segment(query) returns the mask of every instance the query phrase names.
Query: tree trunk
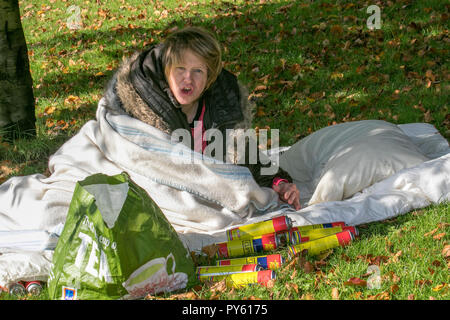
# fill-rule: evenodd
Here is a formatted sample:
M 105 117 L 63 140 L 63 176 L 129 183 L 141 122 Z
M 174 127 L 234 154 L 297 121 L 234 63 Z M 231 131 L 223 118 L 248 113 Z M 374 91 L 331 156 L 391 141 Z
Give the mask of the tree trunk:
M 35 104 L 32 86 L 32 80 L 30 72 L 27 48 L 26 42 L 21 24 L 18 0 L 0 0 L 0 136 L 7 140 L 15 139 L 19 137 L 36 136 L 35 120 Z

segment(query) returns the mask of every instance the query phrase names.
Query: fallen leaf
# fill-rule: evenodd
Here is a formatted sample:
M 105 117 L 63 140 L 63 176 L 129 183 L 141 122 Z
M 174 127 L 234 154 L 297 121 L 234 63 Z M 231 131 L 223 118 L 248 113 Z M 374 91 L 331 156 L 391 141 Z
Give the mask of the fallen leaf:
M 442 251 L 442 255 L 443 255 L 445 259 L 449 259 L 450 257 L 450 245 L 445 245 Z
M 360 259 L 367 262 L 370 265 L 378 265 L 378 267 L 381 263 L 385 263 L 390 259 L 386 256 L 375 256 L 375 258 L 372 254 L 368 254 L 366 255 L 358 255 L 356 258 Z
M 253 295 L 251 296 L 242 298 L 244 299 L 242 300 L 260 300 L 262 299 Z
M 339 36 L 343 34 L 343 28 L 339 25 L 333 25 L 330 29 L 330 31 L 331 33 L 337 35 L 335 36 Z
M 315 269 L 320 269 L 322 267 L 327 265 L 327 262 L 321 259 L 322 260 L 316 261 L 314 261 L 314 265 Z
M 410 300 L 415 300 L 415 298 L 414 294 L 409 294 L 411 295 L 408 295 L 407 299 Z
M 294 76 L 298 74 L 300 74 L 301 70 L 301 68 L 300 64 L 296 63 L 291 66 L 290 71 Z
M 444 233 L 440 233 L 434 236 L 433 235 L 433 239 L 437 240 L 441 240 L 446 234 L 445 231 Z
M 54 106 L 49 106 L 44 109 L 44 113 L 45 115 L 49 115 L 53 113 L 56 109 L 56 107 Z
M 438 285 L 432 289 L 432 290 L 436 292 L 441 290 L 447 286 L 447 284 L 445 283 L 441 283 L 443 284 Z
M 375 295 L 369 295 L 367 298 L 367 300 L 390 300 L 390 297 L 388 292 L 382 292 Z
M 344 261 L 349 262 L 351 261 L 351 258 L 345 254 L 343 253 L 342 252 L 341 257 Z
M 438 227 L 435 229 L 431 230 L 431 231 L 424 234 L 423 236 L 426 237 L 433 235 L 437 230 L 438 232 L 439 227 Z
M 353 298 L 356 299 L 361 299 L 363 298 L 362 293 L 363 292 L 360 291 L 353 293 Z
M 294 269 L 294 270 L 291 275 L 290 278 L 292 281 L 294 279 L 297 273 L 297 269 Z
M 259 117 L 263 117 L 266 116 L 266 113 L 265 113 L 263 108 L 262 107 L 258 107 L 257 109 L 257 113 L 255 114 Z
M 394 294 L 399 290 L 399 286 L 396 284 L 395 284 L 391 286 L 390 289 L 391 293 Z
M 227 288 L 226 283 L 226 279 L 224 279 L 218 282 L 213 283 L 213 284 L 210 288 L 210 292 L 213 294 L 221 293 L 225 292 Z
M 438 260 L 434 260 L 432 263 L 432 265 L 436 267 L 440 267 L 441 266 L 441 262 Z
M 265 287 L 269 289 L 272 289 L 274 287 L 276 279 L 272 279 L 268 280 L 265 284 Z
M 340 79 L 344 78 L 344 74 L 339 72 L 333 72 L 330 77 L 333 80 Z
M 170 299 L 177 300 L 198 300 L 198 295 L 191 291 L 190 292 L 177 294 L 174 294 L 170 296 Z
M 191 250 L 190 255 L 193 261 L 195 266 L 198 266 L 198 260 L 197 255 L 193 250 L 192 252 Z
M 353 277 L 348 280 L 349 281 L 344 282 L 344 285 L 351 286 L 367 286 L 367 281 L 356 277 Z
M 302 270 L 307 274 L 314 272 L 315 269 L 313 264 L 311 262 L 307 261 L 302 265 L 301 266 Z
M 423 287 L 425 285 L 431 285 L 432 282 L 429 280 L 416 280 L 414 281 L 415 285 L 416 286 Z
M 315 300 L 314 296 L 310 293 L 305 293 L 307 294 L 303 294 L 300 299 L 305 300 Z
M 255 87 L 254 92 L 259 91 L 267 90 L 268 89 L 267 86 L 263 85 L 258 85 L 260 86 Z
M 298 285 L 294 283 L 290 282 L 289 282 L 285 284 L 286 289 L 291 290 L 289 289 L 293 289 L 298 295 L 299 292 Z
M 337 288 L 335 287 L 333 287 L 331 291 L 331 293 L 332 299 L 337 300 L 339 300 L 339 293 Z
M 80 102 L 81 99 L 77 96 L 70 95 L 64 100 L 64 104 L 75 104 L 79 102 Z
M 428 110 L 424 113 L 424 121 L 430 123 L 428 122 L 432 122 L 434 118 L 432 117 L 431 112 L 432 111 Z
M 362 65 L 360 66 L 359 66 L 356 68 L 356 72 L 359 74 L 363 73 L 366 68 L 366 66 Z
M 46 120 L 46 124 L 45 124 L 47 128 L 52 128 L 50 127 L 54 126 L 54 119 L 50 118 L 47 118 Z
M 389 264 L 390 263 L 397 263 L 398 261 L 398 259 L 402 254 L 403 253 L 402 250 L 400 250 L 392 256 L 387 263 Z
M 432 69 L 431 71 L 430 69 L 426 71 L 426 77 L 430 79 L 431 81 L 435 81 L 435 76 L 432 71 Z
M 292 269 L 296 270 L 297 260 L 297 259 L 293 258 L 295 259 L 293 259 L 287 264 L 283 267 L 283 272 L 284 270 L 288 270 Z
M 394 273 L 392 271 L 391 278 L 394 283 L 398 283 L 400 281 L 400 277 L 399 277 Z
M 211 244 L 211 245 L 206 246 L 202 248 L 202 252 L 204 253 L 210 258 L 214 257 L 218 251 L 219 250 L 219 246 L 215 244 Z

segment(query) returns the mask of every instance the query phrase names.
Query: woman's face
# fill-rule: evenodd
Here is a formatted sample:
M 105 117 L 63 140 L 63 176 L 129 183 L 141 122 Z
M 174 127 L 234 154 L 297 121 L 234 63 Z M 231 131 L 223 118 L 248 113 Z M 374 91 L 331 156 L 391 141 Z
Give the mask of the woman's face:
M 190 50 L 186 50 L 183 55 L 182 61 L 178 65 L 173 65 L 170 71 L 168 81 L 170 89 L 179 103 L 183 106 L 191 105 L 198 100 L 206 87 L 207 79 L 207 64 Z

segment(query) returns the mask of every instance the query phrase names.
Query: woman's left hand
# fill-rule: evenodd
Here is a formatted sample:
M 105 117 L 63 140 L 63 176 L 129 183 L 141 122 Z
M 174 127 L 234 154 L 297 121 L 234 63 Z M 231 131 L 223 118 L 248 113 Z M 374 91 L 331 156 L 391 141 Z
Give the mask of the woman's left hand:
M 273 190 L 277 192 L 278 193 L 281 200 L 288 203 L 288 204 L 293 205 L 296 210 L 300 210 L 301 209 L 300 200 L 300 193 L 297 187 L 294 183 L 293 183 L 282 182 L 277 185 L 272 186 Z

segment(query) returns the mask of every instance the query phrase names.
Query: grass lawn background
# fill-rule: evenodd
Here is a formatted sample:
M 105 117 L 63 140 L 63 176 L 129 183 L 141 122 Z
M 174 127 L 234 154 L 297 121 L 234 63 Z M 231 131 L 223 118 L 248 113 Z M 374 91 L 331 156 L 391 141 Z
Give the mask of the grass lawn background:
M 445 138 L 450 138 L 449 88 L 449 45 L 448 20 L 450 6 L 441 0 L 417 1 L 197 1 L 43 1 L 19 1 L 34 83 L 38 136 L 34 140 L 17 141 L 13 144 L 0 143 L 0 183 L 12 176 L 47 172 L 47 159 L 87 121 L 94 118 L 97 102 L 101 97 L 107 81 L 124 58 L 164 38 L 170 31 L 189 25 L 201 26 L 215 33 L 223 47 L 224 65 L 248 86 L 252 99 L 257 103 L 254 127 L 280 129 L 280 146 L 290 145 L 318 129 L 337 123 L 366 119 L 381 119 L 396 123 L 426 122 L 434 125 Z M 361 237 L 350 246 L 336 249 L 326 257 L 318 258 L 307 257 L 278 272 L 278 279 L 269 288 L 251 287 L 240 290 L 226 290 L 220 287 L 200 286 L 182 293 L 162 295 L 156 298 L 211 299 L 449 299 L 449 204 L 442 204 L 409 213 L 391 220 L 365 225 L 360 228 Z M 368 279 L 367 270 L 370 265 L 378 266 L 382 280 L 380 289 L 372 289 L 349 282 L 350 278 Z M 373 31 L 367 27 L 367 7 L 376 4 L 381 10 L 381 28 Z M 68 23 L 80 23 L 79 29 L 71 30 L 66 27 Z M 14 298 L 2 293 L 1 300 Z M 46 299 L 46 292 L 37 299 Z

